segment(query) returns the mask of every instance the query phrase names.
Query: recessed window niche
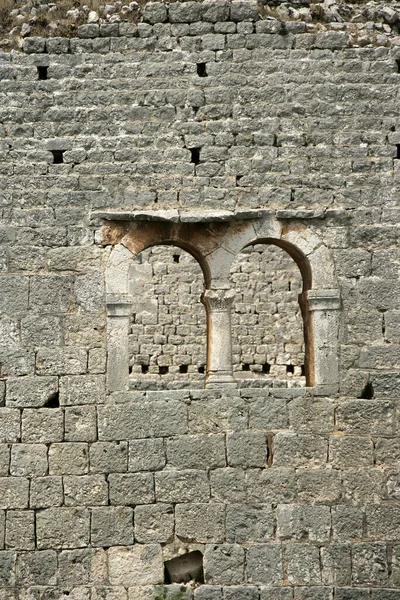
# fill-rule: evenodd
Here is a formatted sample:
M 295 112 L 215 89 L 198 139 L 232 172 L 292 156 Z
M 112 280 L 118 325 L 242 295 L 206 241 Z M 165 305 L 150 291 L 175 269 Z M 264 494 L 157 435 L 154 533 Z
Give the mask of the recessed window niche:
M 154 246 L 142 252 L 132 260 L 129 275 L 129 283 L 133 299 L 129 335 L 130 373 L 130 386 L 134 388 L 149 387 L 165 389 L 171 387 L 203 387 L 205 374 L 200 371 L 206 360 L 206 317 L 204 307 L 200 301 L 204 286 L 204 280 L 201 268 L 195 259 L 187 252 L 174 246 Z

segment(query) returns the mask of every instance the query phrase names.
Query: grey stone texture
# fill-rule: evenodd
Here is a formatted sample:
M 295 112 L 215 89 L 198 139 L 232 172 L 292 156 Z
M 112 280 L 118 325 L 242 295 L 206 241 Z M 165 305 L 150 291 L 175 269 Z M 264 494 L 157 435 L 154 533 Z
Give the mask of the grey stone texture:
M 400 41 L 393 24 L 398 23 L 399 5 L 369 5 L 346 22 L 353 10 L 317 3 L 318 20 L 306 4 L 259 5 L 253 0 L 207 0 L 196 2 L 147 3 L 137 23 L 114 20 L 79 25 L 76 37 L 25 37 L 21 50 L 0 51 L 0 600 L 373 600 L 400 599 L 400 447 L 399 120 L 398 116 Z M 210 316 L 226 314 L 227 290 L 231 291 L 232 362 L 235 379 L 202 389 L 207 373 L 207 341 L 221 333 Z M 203 554 L 204 584 L 165 582 L 164 561 L 195 550 Z M 335 367 L 328 354 L 338 343 L 339 387 L 306 387 L 307 352 L 313 349 L 327 358 L 322 380 Z M 123 345 L 129 359 L 129 386 L 111 390 L 108 368 L 114 357 L 115 341 Z M 112 296 L 125 277 L 120 260 L 115 280 L 109 275 L 111 256 L 118 246 L 122 252 L 139 247 L 138 256 L 130 255 L 126 304 Z M 200 239 L 216 255 L 214 267 L 230 265 L 214 290 L 195 250 Z M 180 246 L 172 245 L 174 226 L 193 226 Z M 337 333 L 325 305 L 333 302 L 340 290 Z M 146 248 L 150 226 L 164 233 L 163 244 Z M 254 228 L 254 242 L 244 250 L 244 226 Z M 313 328 L 302 322 L 307 302 L 313 310 Z M 47 80 L 38 79 L 37 66 L 48 65 Z M 125 323 L 113 341 L 111 322 Z M 63 153 L 63 163 L 53 161 L 55 150 Z M 228 349 L 221 342 L 219 359 Z

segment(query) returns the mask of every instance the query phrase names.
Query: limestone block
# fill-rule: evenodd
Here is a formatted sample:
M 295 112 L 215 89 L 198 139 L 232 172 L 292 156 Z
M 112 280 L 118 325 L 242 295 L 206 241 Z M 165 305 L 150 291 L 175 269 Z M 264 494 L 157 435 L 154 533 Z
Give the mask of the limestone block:
M 40 511 L 36 516 L 36 529 L 37 545 L 38 549 L 65 548 L 78 548 L 88 546 L 90 537 L 90 515 L 88 509 L 74 508 L 61 508 L 50 508 Z
M 253 0 L 232 0 L 230 7 L 230 20 L 236 22 L 250 20 L 258 20 L 258 7 L 257 3 Z
M 108 476 L 110 501 L 111 505 L 123 505 L 150 504 L 154 502 L 154 486 L 153 475 L 150 473 L 113 473 Z
M 245 481 L 245 471 L 241 469 L 227 468 L 215 469 L 210 472 L 211 496 L 215 501 L 234 503 L 244 502 L 246 498 Z
M 1 442 L 14 442 L 19 441 L 20 435 L 20 410 L 11 408 L 0 407 L 0 438 Z
M 55 585 L 57 580 L 57 553 L 53 550 L 46 550 L 42 551 L 28 552 L 19 553 L 17 557 L 16 568 L 16 582 L 18 586 L 45 585 Z
M 50 445 L 49 452 L 49 471 L 50 475 L 82 475 L 88 473 L 89 468 L 88 447 L 87 443 L 54 443 Z
M 174 533 L 174 511 L 173 506 L 166 504 L 139 506 L 135 508 L 135 540 L 140 543 L 167 543 L 172 541 Z
M 267 542 L 274 534 L 274 516 L 270 505 L 260 505 L 254 506 L 243 504 L 232 504 L 227 506 L 226 511 L 226 531 L 227 541 L 233 543 L 262 542 Z
M 167 463 L 179 469 L 205 469 L 225 466 L 225 440 L 223 435 L 211 435 L 197 435 L 175 436 L 167 440 L 166 449 L 167 447 Z
M 60 405 L 66 405 L 95 404 L 102 404 L 105 400 L 105 378 L 101 375 L 70 375 L 72 376 L 60 377 Z
M 341 478 L 339 472 L 325 469 L 312 469 L 312 470 L 301 472 L 299 469 L 297 480 L 298 500 L 303 503 L 307 503 L 311 501 L 325 504 L 333 503 L 339 501 L 342 495 Z
M 27 550 L 35 550 L 35 540 L 34 511 L 7 511 L 5 541 L 6 549 Z
M 288 425 L 287 403 L 285 400 L 273 399 L 270 401 L 266 401 L 264 397 L 259 399 L 254 399 L 250 406 L 249 428 L 270 430 L 277 429 L 286 428 Z
M 332 400 L 325 398 L 314 398 L 306 397 L 304 398 L 295 398 L 289 404 L 289 418 L 291 427 L 296 431 L 300 431 L 306 433 L 314 432 L 319 434 L 333 431 L 334 421 L 334 413 L 335 405 Z
M 65 439 L 68 441 L 96 441 L 97 437 L 97 427 L 96 410 L 94 406 L 75 406 L 65 408 Z
M 274 543 L 268 543 L 270 544 L 255 545 L 248 548 L 246 553 L 247 579 L 249 583 L 261 585 L 263 584 L 274 585 L 281 585 L 283 581 L 282 552 L 281 545 Z
M 32 278 L 30 285 L 29 303 L 31 308 L 37 310 L 41 313 L 48 313 L 53 314 L 58 312 L 62 313 L 67 312 L 74 306 L 75 301 L 74 286 L 74 282 L 72 277 L 68 275 L 37 275 Z
M 210 542 L 219 543 L 223 541 L 224 534 L 225 509 L 224 505 L 214 504 L 178 504 L 176 507 L 176 535 L 189 541 L 204 543 Z
M 267 455 L 266 434 L 259 432 L 239 432 L 237 433 L 228 434 L 227 439 L 227 453 L 229 466 L 234 467 L 263 467 L 266 465 Z
M 278 466 L 292 467 L 307 466 L 316 466 L 325 464 L 327 460 L 327 456 L 328 444 L 327 439 L 322 436 L 310 434 L 277 433 L 274 437 L 274 464 Z
M 104 475 L 84 475 L 80 476 L 63 476 L 64 496 L 64 501 L 66 506 L 93 506 L 104 505 L 108 503 L 108 487 Z
M 22 442 L 41 442 L 45 443 L 58 442 L 63 439 L 64 433 L 63 414 L 61 410 L 52 408 L 46 408 L 34 409 L 28 408 L 23 410 L 22 419 Z
M 11 449 L 11 455 L 10 474 L 17 476 L 25 476 L 29 477 L 42 476 L 46 475 L 48 470 L 47 449 L 46 445 L 42 444 L 14 444 Z
M 210 496 L 210 487 L 206 471 L 196 470 L 183 470 L 179 471 L 173 470 L 169 471 L 165 470 L 160 472 L 155 472 L 155 480 L 156 498 L 158 502 L 187 502 L 200 501 L 207 502 Z
M 108 546 L 131 545 L 133 542 L 133 510 L 129 507 L 110 507 L 96 507 L 92 509 L 91 528 L 91 544 L 95 546 L 110 547 Z M 157 541 L 149 539 L 144 541 L 146 542 Z
M 146 4 L 143 15 L 144 20 L 152 24 L 158 23 L 162 23 L 167 21 L 167 10 L 165 4 L 158 2 L 151 2 Z
M 16 553 L 11 551 L 0 551 L 0 584 L 2 587 L 15 585 L 15 573 Z
M 133 440 L 129 441 L 129 460 L 128 471 L 152 471 L 161 470 L 166 463 L 164 439 L 158 438 L 154 439 L 149 439 Z
M 348 400 L 339 405 L 337 409 L 337 429 L 346 433 L 357 434 L 363 434 L 390 435 L 393 431 L 393 427 L 394 407 L 392 403 L 387 401 L 365 400 Z
M 6 405 L 19 408 L 36 407 L 43 407 L 49 399 L 58 391 L 58 377 L 44 377 L 28 377 L 14 380 L 10 379 L 7 383 L 6 394 Z
M 371 438 L 355 437 L 341 437 L 331 436 L 329 443 L 329 461 L 337 468 L 372 466 L 373 464 L 373 452 L 374 448 Z
M 74 375 L 81 374 L 86 372 L 87 358 L 87 354 L 86 350 L 79 348 L 53 348 L 49 349 L 39 349 L 36 356 L 36 373 L 39 375 Z
M 20 477 L 16 478 L 4 477 L 0 477 L 0 509 L 22 509 L 27 508 L 28 504 L 29 488 L 29 479 Z
M 344 472 L 343 477 L 344 499 L 349 500 L 354 504 L 361 505 L 365 503 L 374 502 L 378 503 L 387 497 L 387 493 L 385 485 L 385 478 L 382 472 L 376 469 L 371 469 L 362 471 L 354 469 L 349 469 Z
M 65 550 L 60 552 L 59 557 L 59 577 L 65 586 L 91 585 L 104 585 L 107 581 L 107 553 L 102 549 L 96 549 L 86 548 L 84 549 Z
M 374 586 L 381 585 L 386 585 L 388 581 L 388 571 L 386 551 L 386 545 L 382 543 L 355 543 L 352 548 L 352 578 L 353 584 L 360 585 L 370 585 Z
M 293 468 L 287 468 L 276 467 L 267 470 L 255 469 L 249 469 L 246 474 L 246 488 L 248 501 L 257 503 L 267 503 L 292 502 L 296 495 L 296 488 L 295 473 Z
M 302 540 L 307 538 L 311 541 L 323 542 L 329 540 L 331 523 L 330 510 L 329 506 L 286 505 L 278 505 L 277 512 L 277 537 L 284 539 Z
M 163 582 L 164 574 L 164 570 L 161 547 L 157 544 L 148 544 L 146 545 L 137 545 L 130 547 L 116 547 L 109 549 L 108 553 L 109 569 L 109 578 L 112 585 L 134 586 L 143 585 L 159 584 Z
M 291 584 L 304 585 L 317 585 L 321 583 L 320 561 L 319 548 L 317 547 L 302 543 L 303 544 L 294 544 L 286 547 L 286 555 L 288 579 Z
M 222 600 L 222 589 L 220 586 L 206 585 L 199 586 L 194 592 L 194 596 L 195 600 Z
M 122 472 L 127 471 L 128 453 L 128 446 L 127 442 L 97 442 L 90 445 L 89 451 L 90 461 L 90 469 L 91 473 L 99 473 Z
M 207 545 L 204 557 L 205 580 L 210 584 L 215 585 L 233 585 L 242 583 L 244 580 L 244 572 L 245 552 L 243 547 L 233 544 L 223 544 L 219 546 L 211 545 Z
M 61 345 L 62 335 L 61 318 L 49 315 L 45 317 L 28 315 L 21 320 L 21 333 L 22 343 L 26 346 L 42 346 L 44 347 Z
M 24 39 L 24 44 L 23 48 L 26 53 L 30 54 L 37 53 L 41 53 L 45 52 L 45 45 L 46 41 L 45 38 L 37 37 L 28 37 Z
M 343 542 L 349 540 L 362 538 L 363 534 L 363 521 L 364 517 L 362 508 L 350 506 L 339 505 L 339 506 L 332 506 L 332 527 L 334 540 Z
M 55 476 L 49 476 L 45 477 L 34 478 L 31 483 L 29 505 L 33 508 L 47 508 L 59 506 L 63 503 L 63 491 L 62 478 Z

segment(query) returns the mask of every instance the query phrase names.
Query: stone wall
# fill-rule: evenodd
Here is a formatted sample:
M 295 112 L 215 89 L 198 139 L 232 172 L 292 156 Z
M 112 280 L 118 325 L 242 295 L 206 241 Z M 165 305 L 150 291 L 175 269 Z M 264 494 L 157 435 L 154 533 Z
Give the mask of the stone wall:
M 195 381 L 203 385 L 206 360 L 206 314 L 200 300 L 204 287 L 204 277 L 197 261 L 186 252 L 176 247 L 160 246 L 142 252 L 135 260 L 132 269 L 134 304 L 130 340 L 132 386 L 191 386 Z M 232 308 L 233 370 L 239 379 L 263 381 L 269 385 L 284 386 L 290 383 L 304 383 L 304 350 L 303 325 L 298 300 L 302 287 L 301 275 L 293 260 L 283 251 L 273 246 L 260 245 L 244 250 L 233 263 L 231 271 L 232 286 L 236 290 Z
M 82 25 L 77 38 L 25 38 L 23 51 L 0 54 L 0 600 L 175 600 L 194 597 L 198 600 L 398 600 L 400 596 L 399 369 L 400 365 L 399 200 L 399 39 L 394 29 L 356 23 L 303 21 L 300 17 L 272 19 L 253 2 L 216 2 L 149 4 L 141 24 Z M 278 243 L 302 242 L 304 265 L 313 262 L 307 288 L 313 293 L 315 282 L 333 281 L 341 296 L 339 339 L 340 389 L 326 397 L 317 389 L 257 388 L 257 375 L 241 388 L 108 391 L 107 367 L 112 359 L 107 344 L 107 305 L 123 310 L 105 295 L 106 266 L 123 229 L 135 219 L 138 240 L 150 219 L 157 223 L 209 223 L 208 233 L 239 217 L 255 221 L 267 212 L 279 228 Z M 229 250 L 237 277 L 251 270 L 274 265 L 267 315 L 292 313 L 282 336 L 268 324 L 267 362 L 276 361 L 294 327 L 294 306 L 298 285 L 284 292 L 290 263 L 271 262 L 256 253 L 240 258 L 240 226 L 236 250 Z M 205 580 L 183 586 L 164 577 L 164 562 L 196 549 L 203 554 Z M 252 343 L 241 357 L 234 343 L 235 364 L 264 365 Z M 323 355 L 331 329 L 308 331 Z M 292 349 L 284 348 L 294 366 L 302 365 L 299 336 Z M 204 361 L 205 346 L 197 341 L 199 357 L 189 353 L 192 365 Z M 257 303 L 256 294 L 243 295 L 245 308 Z M 132 338 L 132 376 L 137 355 Z M 223 289 L 235 290 L 234 275 Z M 233 313 L 233 332 L 238 326 L 238 315 Z

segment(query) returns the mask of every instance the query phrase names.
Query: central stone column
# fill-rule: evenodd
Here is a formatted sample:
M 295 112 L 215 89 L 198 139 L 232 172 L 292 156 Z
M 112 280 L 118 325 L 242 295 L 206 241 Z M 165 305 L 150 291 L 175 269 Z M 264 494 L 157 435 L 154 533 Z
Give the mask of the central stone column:
M 207 319 L 207 360 L 206 383 L 206 388 L 213 388 L 230 386 L 237 387 L 237 383 L 233 377 L 232 358 L 231 321 L 231 306 L 235 294 L 232 290 L 220 289 L 206 289 L 201 299 L 206 309 Z

